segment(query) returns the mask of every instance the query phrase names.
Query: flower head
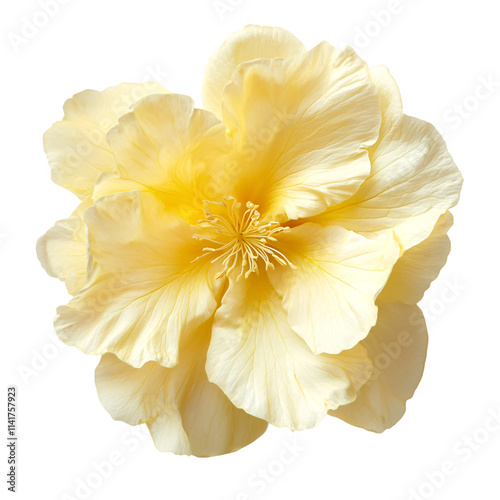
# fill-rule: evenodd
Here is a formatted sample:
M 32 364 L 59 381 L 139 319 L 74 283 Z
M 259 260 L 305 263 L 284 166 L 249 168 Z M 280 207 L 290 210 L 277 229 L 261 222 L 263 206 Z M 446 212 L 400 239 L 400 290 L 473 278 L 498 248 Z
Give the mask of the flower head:
M 38 241 L 38 255 L 48 274 L 62 278 L 73 298 L 58 310 L 55 325 L 59 338 L 87 353 L 103 355 L 95 376 L 101 402 L 114 418 L 134 424 L 147 423 L 158 449 L 207 457 L 237 450 L 261 436 L 268 423 L 297 430 L 313 427 L 329 414 L 378 433 L 398 422 L 421 377 L 427 344 L 426 324 L 416 304 L 445 262 L 449 247 L 450 208 L 457 203 L 462 180 L 439 134 L 431 125 L 403 114 L 398 89 L 384 67 L 369 68 L 351 48 L 336 49 L 324 42 L 308 51 L 295 37 L 283 29 L 250 26 L 231 36 L 209 61 L 203 85 L 204 109 L 196 109 L 190 98 L 169 92 L 156 84 L 123 84 L 102 92 L 84 91 L 65 103 L 65 117 L 45 134 L 44 142 L 54 181 L 75 193 L 82 202 L 70 217 L 59 222 Z M 380 359 L 389 344 L 397 354 L 382 365 Z

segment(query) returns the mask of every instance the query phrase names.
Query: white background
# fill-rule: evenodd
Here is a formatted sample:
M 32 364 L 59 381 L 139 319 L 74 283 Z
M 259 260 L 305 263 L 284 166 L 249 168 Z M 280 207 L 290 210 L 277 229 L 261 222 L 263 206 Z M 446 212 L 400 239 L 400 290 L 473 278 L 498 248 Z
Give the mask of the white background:
M 221 0 L 216 9 L 213 0 L 187 1 L 67 0 L 48 21 L 20 45 L 12 42 L 28 20 L 44 21 L 39 0 L 7 1 L 2 6 L 1 150 L 0 241 L 3 392 L 8 384 L 18 385 L 19 474 L 17 499 L 131 498 L 232 500 L 320 498 L 350 500 L 499 499 L 500 432 L 483 430 L 490 411 L 500 413 L 498 304 L 500 87 L 498 12 L 494 0 L 409 0 L 319 1 Z M 428 321 L 430 340 L 425 376 L 401 423 L 379 436 L 350 426 L 335 418 L 326 418 L 318 428 L 299 433 L 272 428 L 255 443 L 236 453 L 208 460 L 159 453 L 141 432 L 134 438 L 128 425 L 113 421 L 99 403 L 92 378 L 97 360 L 50 337 L 55 307 L 69 300 L 62 283 L 45 275 L 35 256 L 35 239 L 76 207 L 76 197 L 50 182 L 49 168 L 42 149 L 42 133 L 61 116 L 64 99 L 85 88 L 101 89 L 125 81 L 157 80 L 173 91 L 193 96 L 200 106 L 200 86 L 206 61 L 227 35 L 249 23 L 286 27 L 310 48 L 324 39 L 335 45 L 350 43 L 370 65 L 387 64 L 400 87 L 406 113 L 432 122 L 441 129 L 466 180 L 451 232 L 452 252 L 446 266 L 421 303 Z M 113 470 L 97 473 L 94 465 L 111 458 L 117 458 Z M 297 454 L 284 465 L 279 458 L 286 446 L 295 446 Z M 437 472 L 449 461 L 454 472 L 444 477 Z M 91 490 L 76 487 L 89 480 Z

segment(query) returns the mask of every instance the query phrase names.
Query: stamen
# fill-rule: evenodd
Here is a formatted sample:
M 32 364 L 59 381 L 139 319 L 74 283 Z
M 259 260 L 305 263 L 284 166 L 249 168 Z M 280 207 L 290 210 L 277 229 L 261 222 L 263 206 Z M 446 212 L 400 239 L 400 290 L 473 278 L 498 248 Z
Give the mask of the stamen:
M 269 244 L 278 241 L 275 235 L 290 231 L 290 227 L 281 227 L 278 222 L 274 221 L 261 225 L 260 214 L 257 210 L 259 206 L 249 201 L 245 204 L 246 210 L 240 218 L 241 203 L 233 197 L 226 197 L 224 202 L 204 201 L 203 206 L 205 218 L 198 221 L 199 226 L 211 232 L 208 234 L 196 234 L 193 238 L 210 242 L 212 246 L 203 248 L 203 254 L 196 258 L 193 262 L 208 255 L 218 254 L 210 263 L 221 261 L 223 269 L 217 273 L 216 278 L 221 278 L 230 275 L 239 264 L 241 270 L 235 280 L 237 281 L 242 277 L 248 278 L 254 271 L 257 275 L 259 271 L 258 261 L 262 258 L 266 270 L 275 268 L 271 258 L 279 264 L 283 266 L 289 265 L 293 270 L 297 268 L 280 252 Z M 210 205 L 221 207 L 226 210 L 228 216 L 214 215 L 210 209 Z

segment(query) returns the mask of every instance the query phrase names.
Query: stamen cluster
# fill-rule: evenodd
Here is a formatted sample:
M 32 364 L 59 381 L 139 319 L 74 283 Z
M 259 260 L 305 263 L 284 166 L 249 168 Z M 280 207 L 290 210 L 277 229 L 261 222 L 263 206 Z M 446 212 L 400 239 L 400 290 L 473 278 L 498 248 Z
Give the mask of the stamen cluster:
M 263 260 L 266 269 L 275 269 L 271 258 L 283 266 L 288 265 L 292 268 L 297 269 L 281 252 L 269 245 L 278 240 L 274 236 L 282 232 L 288 232 L 290 228 L 281 226 L 275 220 L 262 225 L 257 205 L 249 201 L 245 204 L 247 209 L 240 218 L 240 203 L 233 197 L 226 197 L 224 202 L 204 201 L 205 218 L 198 221 L 200 226 L 211 230 L 211 235 L 195 235 L 194 238 L 211 242 L 213 246 L 203 248 L 204 253 L 195 259 L 195 261 L 212 253 L 217 255 L 211 262 L 222 261 L 223 269 L 217 274 L 216 278 L 228 276 L 239 266 L 240 272 L 236 279 L 238 281 L 243 275 L 246 279 L 253 272 L 258 273 L 258 262 L 259 258 Z M 215 215 L 210 211 L 210 204 L 225 208 L 228 216 Z

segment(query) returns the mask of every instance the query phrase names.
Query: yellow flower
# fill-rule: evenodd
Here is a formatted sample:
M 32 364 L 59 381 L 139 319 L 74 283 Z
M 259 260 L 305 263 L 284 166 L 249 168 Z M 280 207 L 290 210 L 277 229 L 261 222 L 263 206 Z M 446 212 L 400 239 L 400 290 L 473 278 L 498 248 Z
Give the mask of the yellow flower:
M 147 423 L 158 449 L 207 457 L 237 450 L 261 436 L 268 423 L 297 430 L 316 426 L 327 413 L 378 433 L 398 422 L 421 377 L 427 346 L 426 324 L 416 304 L 445 262 L 449 249 L 450 208 L 457 203 L 462 179 L 439 134 L 429 123 L 404 115 L 396 85 L 385 67 L 368 68 L 351 48 L 336 49 L 325 42 L 310 50 L 284 29 L 249 26 L 229 38 L 208 62 L 203 85 L 204 109 L 196 109 L 188 97 L 170 93 L 156 84 L 123 84 L 102 92 L 84 91 L 65 103 L 65 117 L 46 133 L 44 141 L 54 181 L 78 195 L 82 202 L 70 218 L 58 222 L 38 243 L 38 256 L 49 274 L 64 280 L 73 300 L 58 309 L 55 325 L 60 339 L 86 353 L 103 355 L 95 376 L 100 399 L 113 418 L 133 424 Z

